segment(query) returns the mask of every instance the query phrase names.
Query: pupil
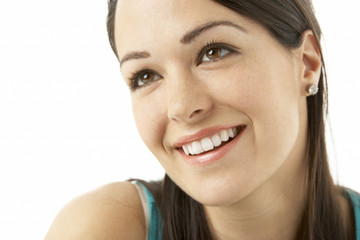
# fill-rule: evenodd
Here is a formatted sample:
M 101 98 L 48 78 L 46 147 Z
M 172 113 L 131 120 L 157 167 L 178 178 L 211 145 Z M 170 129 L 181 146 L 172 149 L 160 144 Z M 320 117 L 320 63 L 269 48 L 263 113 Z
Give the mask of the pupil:
M 149 73 L 145 74 L 143 76 L 144 81 L 145 80 L 149 80 L 147 79 L 151 78 L 151 74 Z
M 213 57 L 213 58 L 218 56 L 218 50 L 216 49 L 210 49 L 207 54 L 208 54 L 209 57 Z

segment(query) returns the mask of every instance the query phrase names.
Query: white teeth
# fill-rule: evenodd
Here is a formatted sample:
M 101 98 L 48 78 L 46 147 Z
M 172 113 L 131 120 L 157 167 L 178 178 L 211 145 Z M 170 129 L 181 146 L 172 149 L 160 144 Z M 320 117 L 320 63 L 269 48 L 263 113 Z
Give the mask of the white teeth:
M 189 155 L 189 150 L 187 146 L 185 145 L 183 145 L 182 148 L 186 155 Z
M 235 134 L 234 136 L 234 132 L 232 128 L 230 128 L 229 130 L 228 128 L 228 133 L 230 138 L 234 138 Z
M 204 152 L 204 150 L 200 142 L 195 141 L 195 142 L 192 143 L 192 146 L 193 154 L 199 154 L 203 152 Z
M 205 138 L 201 140 L 202 148 L 203 146 L 204 151 L 212 150 L 214 147 L 212 140 L 209 138 Z
M 220 137 L 216 134 L 212 136 L 212 140 L 213 144 L 215 147 L 220 146 L 222 141 L 221 141 Z
M 225 142 L 229 140 L 229 138 L 233 138 L 237 136 L 238 133 L 236 128 L 232 128 L 225 130 L 221 130 L 219 133 L 215 134 L 210 138 L 211 137 L 206 137 L 204 138 L 200 141 L 195 141 L 191 143 L 182 146 L 183 150 L 186 155 L 190 155 L 188 154 L 194 155 L 202 153 L 213 149 L 216 147 L 220 146 L 222 142 Z
M 191 143 L 186 145 L 189 151 L 189 153 L 193 154 L 191 153 L 193 153 L 192 144 Z
M 220 137 L 222 141 L 227 141 L 229 139 L 229 135 L 227 130 L 222 130 L 220 133 Z

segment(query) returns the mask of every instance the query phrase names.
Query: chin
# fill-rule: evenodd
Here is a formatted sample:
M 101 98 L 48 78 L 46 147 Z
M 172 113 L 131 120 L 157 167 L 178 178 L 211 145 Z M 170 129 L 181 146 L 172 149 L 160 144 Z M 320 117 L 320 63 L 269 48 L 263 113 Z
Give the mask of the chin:
M 206 183 L 199 184 L 185 191 L 193 198 L 200 203 L 207 206 L 222 206 L 231 205 L 239 201 L 244 198 L 251 193 L 251 185 L 244 181 L 241 182 L 232 180 L 231 182 L 225 181 L 216 182 L 212 182 L 206 181 Z

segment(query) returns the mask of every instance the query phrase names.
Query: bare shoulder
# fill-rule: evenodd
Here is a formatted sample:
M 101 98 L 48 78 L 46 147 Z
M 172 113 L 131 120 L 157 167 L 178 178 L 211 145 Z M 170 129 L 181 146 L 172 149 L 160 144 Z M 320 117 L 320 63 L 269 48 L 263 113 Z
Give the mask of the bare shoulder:
M 117 183 L 112 183 L 78 197 L 70 202 L 62 209 L 53 222 L 45 239 L 49 240 L 66 239 L 71 240 L 86 239 L 90 240 L 94 239 L 137 239 L 141 240 L 145 239 L 145 228 L 144 217 L 141 202 L 136 189 L 130 182 L 119 182 Z

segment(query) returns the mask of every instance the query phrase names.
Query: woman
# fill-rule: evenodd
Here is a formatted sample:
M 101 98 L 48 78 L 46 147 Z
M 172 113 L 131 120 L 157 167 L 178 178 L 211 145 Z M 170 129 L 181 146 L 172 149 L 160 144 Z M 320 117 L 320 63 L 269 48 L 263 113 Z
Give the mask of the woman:
M 306 0 L 223 0 L 182 0 L 121 0 L 109 2 L 108 30 L 111 45 L 120 62 L 122 74 L 130 89 L 135 120 L 141 137 L 165 169 L 166 175 L 162 182 L 147 183 L 139 181 L 111 184 L 74 200 L 63 209 L 55 220 L 46 239 L 276 239 L 360 239 L 360 197 L 355 192 L 334 185 L 328 167 L 324 131 L 324 120 L 327 110 L 326 76 L 319 39 L 321 33 L 310 2 Z

